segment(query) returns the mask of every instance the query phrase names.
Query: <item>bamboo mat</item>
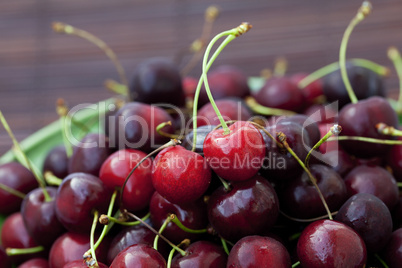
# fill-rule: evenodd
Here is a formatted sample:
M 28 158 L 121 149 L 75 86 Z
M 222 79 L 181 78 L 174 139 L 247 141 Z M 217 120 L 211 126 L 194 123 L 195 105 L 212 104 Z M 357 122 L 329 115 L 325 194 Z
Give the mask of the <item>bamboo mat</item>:
M 218 1 L 162 0 L 85 0 L 51 0 L 1 0 L 0 5 L 0 107 L 10 124 L 17 138 L 21 140 L 58 118 L 54 108 L 58 97 L 64 98 L 70 107 L 83 103 L 92 103 L 114 96 L 103 87 L 104 80 L 110 78 L 118 80 L 118 76 L 113 66 L 101 51 L 91 44 L 78 38 L 54 33 L 49 26 L 54 21 L 61 21 L 91 32 L 105 41 L 117 54 L 129 77 L 139 62 L 150 57 L 159 56 L 176 58 L 201 34 L 205 9 L 212 4 L 219 6 L 220 14 L 212 30 L 213 35 L 237 26 L 245 20 L 254 25 L 251 31 L 231 43 L 218 58 L 216 65 L 231 64 L 238 66 L 249 76 L 257 76 L 263 68 L 272 68 L 276 57 L 284 56 L 289 62 L 288 73 L 310 72 L 337 60 L 340 42 L 345 28 L 360 6 L 361 1 L 340 0 L 336 1 L 256 1 L 222 0 Z M 372 14 L 356 28 L 349 43 L 347 57 L 360 57 L 369 59 L 393 68 L 386 55 L 387 48 L 392 44 L 402 50 L 402 2 L 398 0 L 374 0 Z M 10 148 L 11 142 L 4 129 L 0 126 L 0 155 Z M 394 72 L 385 82 L 391 92 L 398 87 L 398 80 Z M 190 74 L 194 76 L 200 76 L 201 63 Z M 189 59 L 189 55 L 183 55 L 180 67 Z

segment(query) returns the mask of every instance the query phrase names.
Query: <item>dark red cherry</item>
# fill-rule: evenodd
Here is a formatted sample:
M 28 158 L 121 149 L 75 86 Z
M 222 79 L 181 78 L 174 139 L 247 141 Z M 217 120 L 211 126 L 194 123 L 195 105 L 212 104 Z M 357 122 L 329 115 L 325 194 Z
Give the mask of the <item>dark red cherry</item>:
M 326 267 L 330 268 L 345 267 L 365 267 L 367 256 L 366 248 L 363 240 L 352 228 L 342 223 L 331 220 L 318 220 L 308 225 L 302 232 L 297 244 L 297 255 L 301 263 L 302 267 Z
M 197 137 L 196 141 L 195 152 L 199 153 L 199 154 L 203 155 L 203 147 L 204 141 L 209 132 L 210 132 L 217 126 L 213 125 L 203 125 L 205 126 L 197 127 L 196 133 Z M 181 145 L 188 150 L 192 150 L 193 142 L 193 135 L 194 137 L 193 131 L 190 131 L 184 138 Z
M 398 126 L 398 119 L 396 113 L 385 98 L 377 97 L 371 97 L 365 100 L 361 100 L 357 103 L 347 105 L 342 108 L 339 114 L 339 124 L 343 129 L 340 135 L 349 136 L 359 136 L 380 139 L 392 139 L 391 136 L 380 134 L 376 128 L 377 123 L 382 123 L 397 128 Z M 366 142 L 356 141 L 349 141 L 345 140 L 340 142 L 340 144 L 346 152 L 361 158 L 368 158 L 383 155 L 392 147 L 389 145 L 370 143 L 369 146 Z
M 381 199 L 387 206 L 391 211 L 398 201 L 399 193 L 398 187 L 394 178 L 387 170 L 381 167 L 377 166 L 367 166 L 363 165 L 356 167 L 348 173 L 348 175 L 344 178 L 345 182 L 348 192 L 348 196 L 350 197 L 357 193 L 367 193 L 372 194 Z
M 68 175 L 68 161 L 69 163 L 68 157 L 66 153 L 65 146 L 61 145 L 57 146 L 56 146 L 49 151 L 44 161 L 43 170 L 44 173 L 48 171 L 52 172 L 55 176 L 62 179 Z
M 394 146 L 392 146 L 386 156 L 386 164 L 391 168 L 393 176 L 398 182 L 402 182 L 402 146 L 398 145 Z M 399 137 L 398 140 L 402 141 L 402 137 Z
M 35 258 L 28 260 L 23 263 L 22 264 L 17 267 L 19 268 L 48 268 L 50 267 L 47 259 L 43 258 Z M 0 267 L 2 267 L 1 265 Z
M 266 267 L 285 268 L 289 268 L 292 266 L 290 256 L 286 248 L 279 242 L 277 240 L 270 237 L 258 236 L 246 236 L 238 241 L 231 250 L 228 258 L 228 262 L 226 267 L 230 268 L 241 267 Z
M 4 250 L 2 246 L 0 246 L 0 267 L 5 268 L 12 268 L 12 264 L 10 259 Z
M 148 207 L 152 195 L 155 190 L 152 183 L 152 168 L 153 162 L 151 158 L 148 158 L 138 166 L 127 182 L 123 190 L 123 200 L 122 200 L 124 208 L 130 211 L 139 211 Z M 103 163 L 100 170 L 99 177 L 110 191 L 114 191 L 118 187 L 122 187 L 126 178 L 131 171 L 146 155 L 144 152 L 132 149 L 122 149 L 109 156 Z
M 110 199 L 111 194 L 110 192 L 99 178 L 90 174 L 82 173 L 73 173 L 66 177 L 58 188 L 55 201 L 56 201 L 56 213 L 57 217 L 64 227 L 70 231 L 88 234 L 90 232 L 93 220 L 93 211 L 94 209 L 98 210 L 100 214 L 106 213 Z
M 208 217 L 211 225 L 222 237 L 231 241 L 235 241 L 247 235 L 256 235 L 265 234 L 275 223 L 279 213 L 279 205 L 278 198 L 275 191 L 269 182 L 263 177 L 257 175 L 248 180 L 239 182 L 232 182 L 230 190 L 226 190 L 223 186 L 217 189 L 210 197 L 208 203 Z
M 137 102 L 130 102 L 121 107 L 114 116 L 113 124 L 110 125 L 113 127 L 114 132 L 110 134 L 111 144 L 121 149 L 126 148 L 137 149 L 148 153 L 152 149 L 160 146 L 169 141 L 169 138 L 162 136 L 156 132 L 156 128 L 159 124 L 164 123 L 169 121 L 173 122 L 173 119 L 166 111 L 159 107 Z M 167 133 L 173 134 L 174 130 L 173 126 L 165 126 L 162 130 Z
M 91 133 L 86 135 L 76 146 L 72 155 L 69 160 L 69 169 L 68 167 L 69 174 L 74 173 L 81 172 L 91 174 L 95 176 L 99 176 L 99 171 L 102 164 L 111 153 L 111 149 L 109 146 L 109 138 L 102 134 Z
M 134 73 L 129 89 L 130 100 L 148 104 L 167 103 L 177 106 L 183 106 L 185 101 L 185 94 L 182 85 L 182 81 L 179 70 L 175 64 L 166 58 L 155 58 L 150 58 L 140 63 Z
M 142 244 L 135 244 L 125 249 L 118 254 L 113 261 L 110 266 L 110 268 L 129 268 L 131 267 L 146 268 L 150 267 L 157 268 L 161 267 L 162 268 L 166 267 L 166 262 L 162 255 L 152 247 L 148 245 Z
M 67 263 L 62 267 L 65 268 L 89 268 L 83 260 L 76 260 Z M 98 262 L 99 268 L 108 268 L 108 266 L 100 262 Z
M 337 103 L 332 103 L 328 104 L 314 104 L 306 108 L 303 112 L 303 113 L 318 124 L 323 124 L 323 123 L 332 125 L 336 122 L 337 122 L 338 111 L 338 107 Z
M 247 121 L 252 117 L 252 113 L 242 100 L 243 99 L 237 98 L 223 98 L 225 99 L 216 100 L 216 104 L 222 116 L 225 121 L 238 120 Z M 219 125 L 220 123 L 219 118 L 218 118 L 214 109 L 211 103 L 207 103 L 198 111 L 197 116 L 197 126 L 210 125 Z
M 38 184 L 33 174 L 26 168 L 22 165 L 16 162 L 11 162 L 0 165 L 0 183 L 11 188 L 19 191 L 25 194 L 38 187 Z M 9 214 L 14 212 L 19 211 L 22 201 L 22 199 L 0 188 L 0 203 L 8 205 L 0 205 L 0 214 Z
M 293 179 L 285 186 L 280 198 L 281 207 L 288 215 L 298 218 L 315 218 L 326 214 L 325 208 L 318 194 L 317 190 L 311 182 L 307 174 L 304 171 L 301 176 Z M 315 164 L 310 166 L 310 170 L 313 176 L 316 178 L 318 186 L 325 199 L 330 211 L 336 211 L 340 208 L 347 198 L 347 190 L 344 182 L 338 173 L 329 167 L 324 165 Z
M 228 134 L 224 133 L 225 129 L 218 129 L 211 132 L 206 136 L 203 147 L 204 147 L 204 155 L 211 169 L 215 171 L 217 175 L 227 180 L 236 181 L 246 180 L 254 176 L 262 166 L 265 155 L 265 143 L 262 135 L 258 129 L 249 122 L 245 121 L 238 121 L 228 127 L 230 132 Z
M 302 92 L 294 82 L 290 79 L 286 77 L 275 77 L 268 79 L 264 86 L 256 93 L 255 98 L 258 103 L 264 106 L 269 107 L 288 110 L 296 112 L 300 112 L 303 110 L 305 103 L 305 98 Z
M 178 254 L 173 258 L 172 263 L 172 268 L 185 268 L 196 267 L 215 268 L 226 267 L 227 261 L 227 255 L 223 248 L 211 242 L 207 241 L 198 241 L 193 243 L 185 249 L 187 255 L 183 256 Z
M 198 82 L 198 79 L 197 79 L 193 77 L 187 76 L 182 79 L 183 92 L 184 91 L 186 98 L 187 99 L 192 101 L 194 98 L 194 97 Z
M 305 87 L 299 90 L 303 91 L 302 92 L 308 105 L 310 105 L 314 103 L 317 99 L 319 97 L 323 96 L 323 82 L 321 79 L 317 79 Z M 297 74 L 293 74 L 290 78 L 291 81 L 297 85 L 301 80 L 308 76 L 308 74 L 306 73 L 295 73 Z
M 353 196 L 346 201 L 339 210 L 334 220 L 336 220 L 344 223 L 356 231 L 361 236 L 365 243 L 367 250 L 372 253 L 379 252 L 387 243 L 391 236 L 393 228 L 391 213 L 386 205 L 377 197 L 371 194 L 360 193 Z
M 227 65 L 223 65 L 211 70 L 208 74 L 208 82 L 212 96 L 216 100 L 228 97 L 234 97 L 243 98 L 248 95 L 249 95 L 250 91 L 247 81 L 247 77 L 245 75 L 242 70 L 234 66 Z M 209 103 L 209 99 L 206 92 L 204 87 L 200 90 L 199 101 L 198 107 L 202 107 L 204 104 Z
M 402 266 L 402 250 L 401 252 L 402 244 L 402 228 L 399 228 L 393 232 L 391 237 L 389 241 L 384 249 L 381 254 L 389 268 L 398 268 Z
M 159 229 L 165 221 L 169 214 L 175 214 L 181 223 L 188 228 L 196 230 L 203 229 L 207 227 L 208 222 L 206 205 L 202 199 L 197 200 L 194 202 L 187 202 L 187 203 L 178 205 L 170 202 L 164 198 L 157 192 L 155 192 L 152 197 L 150 203 L 150 208 L 151 218 L 154 228 Z M 193 241 L 201 239 L 206 234 L 196 234 L 188 233 L 182 230 L 174 223 L 170 222 L 167 226 L 163 233 L 164 236 L 174 243 L 179 243 L 187 238 Z
M 155 158 L 152 170 L 152 182 L 157 192 L 171 202 L 181 204 L 194 201 L 200 198 L 208 188 L 211 178 L 211 171 L 202 156 L 194 152 L 190 151 L 179 145 L 164 148 Z
M 28 193 L 24 199 L 21 208 L 21 212 L 25 226 L 30 235 L 35 241 L 38 244 L 49 248 L 55 240 L 63 233 L 66 231 L 64 227 L 57 218 L 55 207 L 56 206 L 55 201 L 57 189 L 56 187 L 46 187 L 46 190 L 52 200 L 46 202 L 42 188 L 38 188 Z
M 317 163 L 324 164 L 330 167 L 343 177 L 357 165 L 356 160 L 356 159 L 352 157 L 339 147 L 338 150 L 332 150 L 322 155 L 317 159 L 318 158 L 311 158 L 311 163 Z

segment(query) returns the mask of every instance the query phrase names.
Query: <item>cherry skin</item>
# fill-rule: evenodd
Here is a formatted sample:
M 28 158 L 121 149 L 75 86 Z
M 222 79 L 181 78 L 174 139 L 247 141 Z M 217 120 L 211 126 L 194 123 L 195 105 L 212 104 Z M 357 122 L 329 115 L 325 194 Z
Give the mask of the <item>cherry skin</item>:
M 182 81 L 179 70 L 175 64 L 166 58 L 155 58 L 150 58 L 140 63 L 134 73 L 129 89 L 129 93 L 131 101 L 136 101 L 148 104 L 163 103 L 168 103 L 177 106 L 184 106 L 185 96 L 182 85 Z
M 196 267 L 215 268 L 226 267 L 227 261 L 227 255 L 223 248 L 211 242 L 207 241 L 199 241 L 192 243 L 189 247 L 185 249 L 187 255 L 183 256 L 178 253 L 172 260 L 172 268 L 187 268 Z
M 195 230 L 203 229 L 207 228 L 208 221 L 206 205 L 202 199 L 197 200 L 194 202 L 188 202 L 184 204 L 175 204 L 162 197 L 158 192 L 155 192 L 151 198 L 150 205 L 151 220 L 155 229 L 159 229 L 170 214 L 175 214 L 181 223 L 188 228 Z M 163 233 L 164 236 L 172 242 L 178 244 L 187 238 L 193 241 L 199 240 L 206 235 L 204 234 L 196 234 L 188 233 L 182 230 L 174 223 L 170 222 L 167 226 Z
M 402 182 L 402 146 L 398 145 L 394 146 L 392 146 L 392 147 L 389 151 L 386 156 L 386 164 L 391 168 L 393 176 L 398 182 Z M 402 137 L 398 137 L 398 140 L 402 141 Z
M 402 266 L 402 250 L 401 252 L 402 244 L 402 228 L 399 228 L 393 232 L 391 237 L 389 241 L 384 249 L 381 254 L 383 256 L 384 260 L 389 267 L 390 268 L 398 268 Z
M 22 264 L 17 267 L 19 268 L 48 268 L 50 267 L 47 259 L 41 258 L 35 258 L 28 260 L 23 263 Z
M 302 92 L 305 98 L 306 103 L 309 105 L 313 104 L 317 99 L 319 97 L 323 96 L 323 82 L 321 79 L 317 79 L 305 87 L 301 89 Z M 290 78 L 291 81 L 297 85 L 297 84 L 309 74 L 306 73 L 295 73 L 297 74 L 293 74 Z
M 339 147 L 338 150 L 332 150 L 322 155 L 319 160 L 315 158 L 310 159 L 311 163 L 317 163 L 324 164 L 330 167 L 343 177 L 345 177 L 349 171 L 350 172 L 357 164 L 356 159 L 352 157 Z
M 81 172 L 91 174 L 95 176 L 98 176 L 100 168 L 102 164 L 105 160 L 111 153 L 111 149 L 109 146 L 109 138 L 102 134 L 90 133 L 85 136 L 80 142 L 78 146 L 74 148 L 74 151 L 72 155 L 69 160 L 69 166 L 68 168 L 69 174 L 74 173 Z
M 352 228 L 342 223 L 331 220 L 318 220 L 308 225 L 302 232 L 297 244 L 297 255 L 301 263 L 302 267 L 335 267 L 365 267 L 367 256 L 366 248 L 363 240 Z
M 75 260 L 70 262 L 69 262 L 64 265 L 63 268 L 88 268 L 88 267 L 83 260 Z M 108 268 L 108 266 L 100 262 L 98 262 L 99 268 Z
M 291 261 L 290 256 L 286 248 L 279 242 L 277 240 L 270 237 L 258 236 L 246 236 L 238 241 L 231 250 L 228 258 L 228 262 L 226 267 L 230 268 L 241 267 L 266 267 L 287 268 L 291 268 Z
M 394 139 L 390 136 L 384 135 L 379 133 L 376 128 L 377 124 L 382 123 L 397 128 L 398 126 L 398 118 L 396 113 L 385 98 L 377 97 L 371 97 L 353 104 L 352 103 L 347 105 L 342 108 L 339 114 L 339 124 L 343 129 L 340 135 L 349 136 L 359 136 L 380 139 Z M 370 158 L 376 156 L 384 155 L 392 147 L 389 145 L 370 143 L 369 146 L 366 142 L 356 141 L 348 141 L 340 141 L 340 144 L 346 152 L 361 158 Z
M 123 190 L 123 207 L 129 211 L 139 211 L 148 207 L 152 195 L 155 190 L 152 183 L 152 168 L 153 162 L 151 158 L 148 158 L 138 166 L 127 182 Z M 118 187 L 122 187 L 126 178 L 131 171 L 146 155 L 144 152 L 133 149 L 122 149 L 109 156 L 103 163 L 99 173 L 99 177 L 110 191 L 112 191 Z
M 61 145 L 57 146 L 56 146 L 49 151 L 44 161 L 43 170 L 44 173 L 48 171 L 52 172 L 53 175 L 57 177 L 62 179 L 68 175 L 68 166 L 69 160 L 66 151 L 65 146 Z
M 161 267 L 162 268 L 166 267 L 166 262 L 162 255 L 157 251 L 149 245 L 141 244 L 136 244 L 126 248 L 126 249 L 120 252 L 115 258 L 111 264 L 109 268 L 126 268 L 133 267 L 144 268 L 153 267 L 157 268 Z
M 392 229 L 393 227 L 391 214 L 387 206 L 378 198 L 370 194 L 360 193 L 353 196 L 346 201 L 339 210 L 334 220 L 336 220 L 344 223 L 355 230 L 362 237 L 369 252 L 374 253 L 378 252 L 386 245 L 392 234 Z
M 228 127 L 230 132 L 229 134 L 225 134 L 223 129 L 218 129 L 211 132 L 206 136 L 204 143 L 204 155 L 209 165 L 217 174 L 219 176 L 227 180 L 236 181 L 246 180 L 254 176 L 262 166 L 265 155 L 265 143 L 262 135 L 257 128 L 253 126 L 250 122 L 244 121 L 238 121 Z
M 223 186 L 217 189 L 210 197 L 208 203 L 208 216 L 210 224 L 220 236 L 231 241 L 235 241 L 247 235 L 258 235 L 263 234 L 268 231 L 275 223 L 279 213 L 279 205 L 278 198 L 275 191 L 269 182 L 263 177 L 257 175 L 248 180 L 239 182 L 233 182 L 230 190 L 226 190 Z
M 345 182 L 348 192 L 348 196 L 350 197 L 357 193 L 367 193 L 372 194 L 381 199 L 387 206 L 391 211 L 398 201 L 399 193 L 398 187 L 394 178 L 387 170 L 381 167 L 377 166 L 370 166 L 362 165 L 356 167 L 348 173 L 348 175 L 344 178 Z
M 66 177 L 58 188 L 55 201 L 56 203 L 56 216 L 66 229 L 70 231 L 89 234 L 93 221 L 93 217 L 92 213 L 94 209 L 98 210 L 100 214 L 106 214 L 111 194 L 100 179 L 90 174 L 82 173 L 73 173 Z
M 196 133 L 197 137 L 196 141 L 195 152 L 199 153 L 199 154 L 203 155 L 203 147 L 204 141 L 209 132 L 210 132 L 217 126 L 213 125 L 203 125 L 205 126 L 197 127 Z M 193 144 L 193 138 L 194 134 L 191 130 L 185 137 L 182 142 L 182 146 L 188 150 L 192 150 Z
M 21 213 L 27 230 L 36 243 L 45 247 L 50 247 L 55 240 L 63 233 L 66 231 L 64 227 L 57 218 L 55 207 L 55 200 L 57 189 L 56 187 L 46 187 L 46 190 L 52 199 L 51 201 L 46 201 L 42 189 L 38 188 L 32 191 L 26 195 L 21 206 Z
M 16 162 L 11 162 L 0 165 L 0 183 L 25 194 L 36 188 L 37 188 L 38 184 L 33 174 L 26 168 L 22 165 Z M 19 211 L 22 201 L 22 199 L 0 188 L 0 203 L 5 205 L 0 206 L 0 214 L 10 214 Z
M 204 194 L 210 184 L 211 176 L 211 171 L 202 156 L 194 152 L 190 151 L 179 145 L 164 148 L 155 158 L 152 170 L 152 182 L 157 192 L 171 202 L 180 204 L 197 200 Z
M 10 259 L 2 247 L 0 245 L 0 267 L 8 268 L 12 268 L 12 264 Z
M 116 146 L 121 149 L 126 148 L 137 149 L 145 152 L 149 152 L 154 148 L 156 148 L 164 144 L 169 141 L 169 138 L 162 136 L 156 132 L 156 128 L 159 124 L 164 123 L 169 121 L 173 122 L 173 119 L 166 111 L 159 107 L 137 102 L 128 102 L 116 112 L 110 125 L 114 132 L 109 134 L 112 146 Z M 165 126 L 162 130 L 167 133 L 173 134 L 174 130 L 173 126 Z

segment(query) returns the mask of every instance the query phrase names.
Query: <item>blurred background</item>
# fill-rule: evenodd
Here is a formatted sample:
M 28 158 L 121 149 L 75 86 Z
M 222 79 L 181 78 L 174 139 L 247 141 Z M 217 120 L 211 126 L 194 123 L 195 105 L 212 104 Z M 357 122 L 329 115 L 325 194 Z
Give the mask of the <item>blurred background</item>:
M 263 68 L 272 68 L 277 57 L 285 57 L 288 62 L 288 73 L 311 72 L 325 65 L 338 60 L 339 45 L 344 31 L 362 2 L 353 0 L 324 1 L 320 0 L 286 1 L 202 0 L 117 0 L 68 0 L 1 0 L 0 5 L 0 108 L 7 119 L 18 140 L 22 140 L 37 130 L 58 119 L 55 109 L 55 101 L 61 97 L 72 107 L 81 103 L 92 103 L 114 96 L 102 85 L 107 78 L 118 80 L 118 75 L 113 65 L 97 47 L 77 37 L 54 33 L 51 28 L 52 21 L 60 21 L 88 31 L 102 39 L 116 52 L 129 78 L 138 64 L 149 57 L 162 56 L 177 60 L 181 68 L 192 57 L 187 52 L 191 43 L 201 35 L 204 22 L 204 13 L 208 6 L 216 5 L 220 12 L 211 33 L 211 38 L 219 32 L 233 28 L 245 20 L 253 24 L 253 29 L 227 46 L 214 65 L 231 64 L 240 68 L 249 76 L 258 76 Z M 390 67 L 393 72 L 386 80 L 387 89 L 393 94 L 398 89 L 398 80 L 392 64 L 385 54 L 391 44 L 402 50 L 402 2 L 398 0 L 373 0 L 373 13 L 355 29 L 349 43 L 347 56 L 365 58 Z M 11 141 L 4 129 L 0 126 L 0 156 L 11 147 Z M 197 78 L 201 73 L 201 62 L 189 74 Z

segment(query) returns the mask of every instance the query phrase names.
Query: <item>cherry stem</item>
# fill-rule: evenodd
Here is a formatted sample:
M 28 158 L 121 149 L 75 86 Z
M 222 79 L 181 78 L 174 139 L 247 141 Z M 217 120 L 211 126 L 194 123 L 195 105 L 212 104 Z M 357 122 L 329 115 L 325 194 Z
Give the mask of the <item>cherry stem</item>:
M 353 140 L 371 143 L 383 144 L 390 145 L 402 145 L 402 140 L 387 140 L 372 138 L 365 137 L 359 136 L 338 136 L 336 137 L 332 137 L 327 140 L 327 141 L 346 140 Z
M 397 186 L 400 188 L 402 188 L 402 182 L 397 182 Z
M 109 224 L 109 222 L 110 222 L 125 226 L 134 226 L 138 225 L 142 223 L 141 221 L 123 221 L 111 216 L 102 215 L 100 219 L 100 221 L 101 219 L 103 224 Z M 144 221 L 151 217 L 149 212 L 141 219 Z
M 73 35 L 77 36 L 86 40 L 90 42 L 100 48 L 113 63 L 117 71 L 121 81 L 128 89 L 128 81 L 124 69 L 118 60 L 117 56 L 114 52 L 105 42 L 94 35 L 88 32 L 83 30 L 61 22 L 54 22 L 52 25 L 53 30 L 58 33 Z
M 381 263 L 384 268 L 389 268 L 389 267 L 386 263 L 378 254 L 374 254 L 375 258 Z
M 221 182 L 223 186 L 225 191 L 228 192 L 231 188 L 229 183 L 225 180 L 219 176 L 217 176 L 220 181 Z
M 32 254 L 41 252 L 45 250 L 46 249 L 42 246 L 35 246 L 37 247 L 25 248 L 6 248 L 6 253 L 8 256 L 12 256 L 28 254 Z
M 346 50 L 349 39 L 352 32 L 356 25 L 360 22 L 367 16 L 370 14 L 372 7 L 370 1 L 364 1 L 355 16 L 351 21 L 345 31 L 342 40 L 340 48 L 339 57 L 339 62 L 342 79 L 344 83 L 350 99 L 352 103 L 357 103 L 358 100 L 353 90 L 349 79 L 347 74 L 346 65 Z
M 273 75 L 277 77 L 283 77 L 286 73 L 288 65 L 286 58 L 282 57 L 276 58 L 274 68 Z
M 398 100 L 397 111 L 398 113 L 402 112 L 402 58 L 399 51 L 396 47 L 393 46 L 389 48 L 387 52 L 388 57 L 393 63 L 399 79 L 399 96 Z
M 295 262 L 297 263 L 292 264 L 292 268 L 294 268 L 300 265 L 301 264 L 300 261 Z
M 295 115 L 296 113 L 292 111 L 281 109 L 273 108 L 264 106 L 260 104 L 256 101 L 254 97 L 248 96 L 247 98 L 246 96 L 245 102 L 250 109 L 254 112 L 263 115 L 268 115 L 266 116 L 276 115 L 280 116 L 281 115 L 288 116 Z
M 171 120 L 166 122 L 160 123 L 156 128 L 157 133 L 162 136 L 167 137 L 171 139 L 181 140 L 183 137 L 181 135 L 171 134 L 163 131 L 162 128 L 164 128 L 166 126 L 171 126 L 172 124 Z
M 161 238 L 173 248 L 176 248 L 177 252 L 178 250 L 183 257 L 186 253 L 186 252 L 179 248 L 170 241 L 164 236 L 152 227 L 147 223 L 134 214 L 130 212 L 127 211 L 124 213 L 135 219 L 139 221 L 143 224 L 155 234 Z
M 206 74 L 210 68 L 212 64 L 223 49 L 236 37 L 248 31 L 252 26 L 247 23 L 243 23 L 238 27 L 221 33 L 215 36 L 211 41 L 209 45 L 209 50 L 211 50 L 212 45 L 219 39 L 224 36 L 227 36 L 225 40 L 219 46 L 206 64 L 206 58 L 208 58 L 208 54 L 204 54 L 204 57 L 202 71 L 203 72 L 198 82 L 194 97 L 193 106 L 193 143 L 192 150 L 194 153 L 197 139 L 197 122 L 196 117 L 197 119 L 198 101 L 200 92 L 202 84 L 205 78 L 204 73 Z M 221 123 L 222 116 L 217 115 Z M 215 102 L 213 100 L 211 103 L 214 107 Z M 209 53 L 208 48 L 205 53 Z M 214 110 L 216 111 L 220 114 L 219 110 Z M 210 91 L 208 95 L 210 97 Z
M 37 170 L 39 169 L 34 169 L 33 165 L 26 155 L 22 150 L 11 129 L 6 120 L 2 112 L 0 110 L 0 120 L 11 139 L 17 152 L 16 157 L 21 157 L 22 163 L 25 163 L 28 168 L 34 175 L 38 183 L 38 184 L 42 189 L 44 195 L 45 201 L 46 202 L 48 202 L 52 200 L 52 199 L 46 189 L 44 182 L 43 176 L 41 176 L 39 171 Z
M 9 193 L 22 199 L 24 199 L 26 195 L 26 194 L 23 193 L 6 185 L 2 183 L 0 183 L 0 189 L 2 189 L 4 191 Z
M 44 174 L 44 178 L 46 182 L 48 185 L 59 186 L 61 184 L 63 180 L 57 177 L 50 171 L 46 171 Z
M 197 230 L 191 229 L 183 225 L 180 221 L 175 214 L 170 214 L 170 221 L 174 223 L 182 230 L 188 233 L 199 234 L 208 232 L 207 231 L 207 229 L 201 229 Z
M 286 135 L 282 132 L 278 132 L 277 136 L 279 140 L 293 157 L 294 157 L 304 170 L 313 184 L 316 189 L 319 196 L 324 206 L 330 220 L 333 220 L 332 215 L 330 211 L 323 195 L 317 184 L 317 181 L 310 171 L 290 147 L 286 140 Z
M 95 209 L 94 214 L 93 222 L 92 224 L 90 234 L 90 250 L 84 253 L 83 258 L 84 259 L 87 266 L 90 267 L 99 267 L 96 257 L 94 245 L 94 235 L 95 231 L 99 216 L 99 212 L 96 210 Z
M 173 257 L 176 250 L 176 248 L 172 248 L 172 249 L 169 254 L 167 262 L 167 268 L 170 268 L 171 266 Z M 182 245 L 186 245 L 186 246 L 190 245 L 190 240 L 188 239 L 184 239 L 181 243 L 177 245 L 177 247 L 181 247 Z M 186 252 L 185 254 L 187 254 Z
M 229 255 L 230 252 L 227 245 L 227 242 L 224 238 L 220 237 L 221 243 L 223 248 L 227 255 Z
M 322 216 L 317 217 L 308 219 L 302 219 L 293 217 L 287 214 L 280 210 L 280 212 L 282 215 L 290 220 L 297 222 L 306 223 L 308 223 L 323 219 L 327 219 L 328 217 L 328 215 L 327 214 Z M 337 215 L 338 211 L 334 211 L 336 212 L 332 212 L 331 215 L 333 216 Z
M 294 234 L 293 234 L 290 236 L 288 238 L 289 241 L 293 241 L 298 239 L 301 235 L 301 232 L 299 232 Z
M 67 137 L 67 128 L 72 126 L 67 125 L 67 120 L 68 108 L 65 103 L 63 99 L 61 99 L 61 98 L 57 100 L 56 105 L 56 111 L 59 116 L 60 120 L 61 129 L 63 140 L 64 145 L 66 152 L 67 157 L 70 158 L 73 152 L 72 146 Z
M 169 214 L 161 226 L 158 231 L 161 234 L 165 230 L 167 226 L 171 221 L 172 216 L 170 215 Z M 154 249 L 157 250 L 158 250 L 158 245 L 159 237 L 157 234 L 154 239 L 153 246 Z
M 392 126 L 389 126 L 384 123 L 379 123 L 375 126 L 378 132 L 379 133 L 384 135 L 395 136 L 402 136 L 402 131 L 398 129 L 396 129 Z
M 104 83 L 105 88 L 114 93 L 116 93 L 120 95 L 127 96 L 128 96 L 128 90 L 127 86 L 124 85 L 112 79 L 106 79 Z
M 309 167 L 309 160 L 313 151 L 314 151 L 325 142 L 333 135 L 340 135 L 338 134 L 342 131 L 342 127 L 340 125 L 336 124 L 335 123 L 330 129 L 327 134 L 322 137 L 311 149 L 308 153 L 305 159 L 305 162 L 304 162 L 307 167 Z
M 317 70 L 305 77 L 301 80 L 299 81 L 298 86 L 300 88 L 304 88 L 313 82 L 339 69 L 339 61 L 338 61 L 325 66 Z M 372 61 L 364 59 L 358 58 L 354 58 L 349 60 L 353 65 L 366 68 L 382 76 L 388 76 L 390 72 L 389 68 L 378 64 Z
M 120 201 L 120 208 L 122 212 L 123 210 L 123 199 L 124 189 L 129 179 L 135 170 L 147 159 L 151 156 L 166 148 L 180 144 L 180 141 L 176 140 L 177 139 L 172 139 L 167 143 L 156 149 L 147 155 L 139 161 L 136 165 L 130 172 L 126 178 L 121 188 Z

